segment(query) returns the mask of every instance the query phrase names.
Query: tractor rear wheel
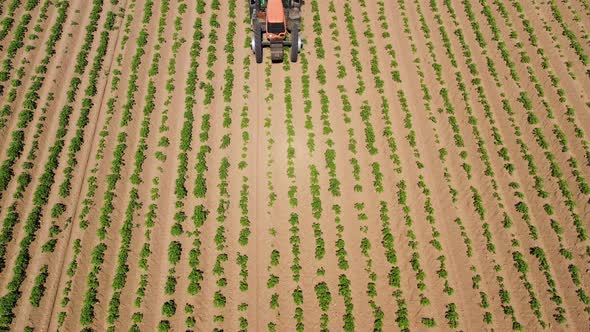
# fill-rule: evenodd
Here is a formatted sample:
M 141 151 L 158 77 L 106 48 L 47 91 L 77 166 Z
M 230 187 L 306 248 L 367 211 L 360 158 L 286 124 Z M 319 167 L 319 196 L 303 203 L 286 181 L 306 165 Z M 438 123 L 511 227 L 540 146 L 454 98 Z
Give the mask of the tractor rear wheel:
M 291 31 L 291 43 L 290 58 L 291 62 L 297 62 L 298 58 L 300 41 L 299 40 L 299 26 L 295 25 Z
M 260 24 L 257 21 L 254 25 L 253 38 L 253 48 L 255 55 L 256 59 L 256 63 L 261 63 L 263 62 L 263 58 L 262 37 L 262 33 Z

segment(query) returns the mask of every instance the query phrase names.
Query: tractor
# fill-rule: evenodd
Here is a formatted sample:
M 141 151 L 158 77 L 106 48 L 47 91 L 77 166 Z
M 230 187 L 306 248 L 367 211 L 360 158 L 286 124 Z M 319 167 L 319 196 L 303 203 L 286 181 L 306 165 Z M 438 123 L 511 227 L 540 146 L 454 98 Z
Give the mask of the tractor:
M 297 62 L 298 55 L 303 46 L 302 40 L 299 34 L 299 30 L 301 18 L 300 9 L 303 0 L 250 0 L 250 4 L 253 34 L 251 41 L 251 46 L 252 50 L 255 55 L 257 63 L 262 63 L 263 59 L 263 48 L 266 47 L 270 48 L 272 62 L 279 62 L 283 61 L 284 46 L 290 47 L 290 58 L 291 62 Z

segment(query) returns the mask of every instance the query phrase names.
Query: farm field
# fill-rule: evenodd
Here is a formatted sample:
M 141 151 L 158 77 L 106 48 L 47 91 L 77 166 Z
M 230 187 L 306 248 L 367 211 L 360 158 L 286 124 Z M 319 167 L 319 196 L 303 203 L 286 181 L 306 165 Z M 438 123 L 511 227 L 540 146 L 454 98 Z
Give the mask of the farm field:
M 0 330 L 18 331 L 511 331 L 586 331 L 590 325 L 590 31 L 590 0 L 307 0 L 302 8 L 304 48 L 296 62 L 271 63 L 268 48 L 262 64 L 256 64 L 250 47 L 251 27 L 247 0 L 0 0 Z

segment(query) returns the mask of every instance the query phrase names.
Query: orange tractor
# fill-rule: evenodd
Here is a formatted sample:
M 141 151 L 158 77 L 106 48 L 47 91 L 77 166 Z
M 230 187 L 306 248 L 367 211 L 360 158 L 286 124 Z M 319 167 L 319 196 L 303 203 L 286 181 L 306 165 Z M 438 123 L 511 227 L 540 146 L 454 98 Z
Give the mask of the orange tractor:
M 263 47 L 269 47 L 271 52 L 271 58 L 272 62 L 279 62 L 283 61 L 283 50 L 285 46 L 290 47 L 290 58 L 291 62 L 296 62 L 300 51 L 303 46 L 302 40 L 299 34 L 300 19 L 301 21 L 300 10 L 302 0 L 250 0 L 250 7 L 252 15 L 252 26 L 253 34 L 251 42 L 251 47 L 256 57 L 256 63 L 262 63 L 263 59 Z

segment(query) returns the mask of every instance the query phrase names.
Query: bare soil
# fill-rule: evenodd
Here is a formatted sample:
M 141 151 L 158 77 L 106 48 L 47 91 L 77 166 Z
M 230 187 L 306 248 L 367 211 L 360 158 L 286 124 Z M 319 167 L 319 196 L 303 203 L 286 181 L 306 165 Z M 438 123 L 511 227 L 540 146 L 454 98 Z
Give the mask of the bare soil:
M 40 16 L 41 1 L 30 13 L 32 18 L 3 87 L 0 106 L 12 109 L 0 131 L 1 176 L 8 179 L 0 197 L 0 238 L 4 265 L 0 269 L 0 303 L 20 295 L 15 308 L 0 308 L 0 329 L 47 331 L 109 330 L 150 331 L 354 331 L 427 330 L 495 330 L 572 331 L 588 329 L 590 318 L 588 301 L 590 244 L 584 233 L 590 226 L 590 142 L 590 68 L 578 53 L 588 54 L 588 5 L 577 0 L 561 1 L 396 1 L 308 0 L 302 8 L 304 48 L 297 63 L 271 63 L 267 48 L 263 64 L 256 64 L 250 46 L 249 11 L 243 1 L 132 0 L 104 1 L 83 73 L 75 69 L 91 18 L 91 2 L 71 1 L 62 34 L 44 74 L 36 71 L 45 55 L 45 45 L 58 14 L 55 0 L 48 8 L 47 17 Z M 78 123 L 102 33 L 111 36 L 96 83 L 88 125 Z M 64 143 L 43 205 L 34 199 L 59 138 Z M 45 75 L 30 123 L 19 129 L 29 90 L 37 75 Z M 13 16 L 14 23 L 1 43 L 0 59 L 4 59 L 26 6 L 20 3 Z M 113 192 L 107 185 L 114 177 L 117 146 L 124 140 L 125 152 Z M 11 140 L 22 130 L 24 147 L 12 162 Z M 60 137 L 60 112 L 72 106 L 64 137 Z M 41 216 L 30 243 L 28 221 L 39 207 Z M 154 89 L 153 110 L 146 119 L 148 131 L 142 131 L 145 110 L 150 108 L 149 81 Z M 199 173 L 205 176 L 206 196 L 197 196 Z M 71 166 L 71 192 L 59 193 Z M 127 99 L 132 98 L 130 122 L 122 124 Z M 132 176 L 142 153 L 145 157 L 137 183 Z M 131 219 L 131 243 L 126 249 L 123 234 Z M 563 31 L 566 26 L 580 44 L 577 51 Z M 84 138 L 80 151 L 70 150 L 78 133 Z M 180 261 L 171 261 L 171 248 L 180 244 Z M 72 82 L 80 82 L 73 101 L 67 99 Z M 137 47 L 142 28 L 148 34 L 141 53 Z M 1 15 L 5 19 L 10 1 L 0 1 Z M 206 209 L 204 224 L 197 224 L 199 208 Z M 200 165 L 199 152 L 209 148 L 204 165 Z M 497 26 L 495 34 L 486 15 L 489 10 Z M 21 268 L 23 250 L 28 250 L 25 269 Z M 555 19 L 554 8 L 560 11 L 563 25 Z M 113 18 L 113 30 L 105 30 L 106 21 Z M 104 245 L 103 263 L 95 254 Z M 105 239 L 97 232 L 108 223 Z M 16 69 L 22 66 L 24 75 L 18 79 Z M 244 270 L 238 258 L 248 257 Z M 324 285 L 330 295 L 318 295 Z M 531 26 L 537 43 L 528 37 Z M 112 208 L 104 202 L 114 195 Z M 194 77 L 195 94 L 189 90 Z M 187 195 L 178 191 L 182 182 Z

